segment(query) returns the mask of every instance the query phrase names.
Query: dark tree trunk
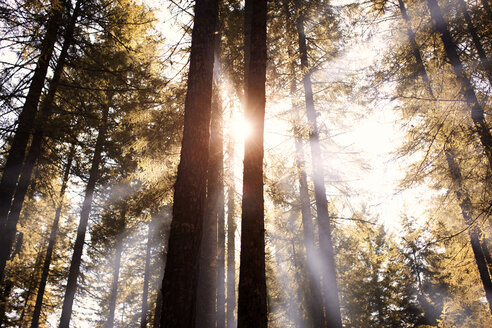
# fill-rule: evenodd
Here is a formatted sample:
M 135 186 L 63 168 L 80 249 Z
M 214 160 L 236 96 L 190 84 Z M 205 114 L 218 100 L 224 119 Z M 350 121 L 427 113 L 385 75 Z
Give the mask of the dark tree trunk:
M 267 311 L 265 265 L 264 207 L 263 184 L 263 158 L 264 154 L 263 143 L 265 103 L 266 62 L 267 58 L 266 47 L 266 34 L 267 0 L 247 0 L 246 4 L 251 1 L 252 11 L 250 47 L 250 61 L 248 69 L 245 73 L 247 79 L 245 116 L 252 127 L 252 134 L 245 142 L 243 181 L 240 269 L 238 307 L 238 328 L 255 327 L 267 327 Z
M 55 215 L 50 234 L 49 241 L 44 261 L 40 283 L 38 289 L 36 300 L 35 307 L 31 324 L 31 328 L 36 328 L 39 326 L 39 322 L 43 301 L 45 289 L 47 283 L 51 261 L 58 231 L 58 226 L 63 206 L 63 200 L 65 193 L 75 152 L 75 144 L 72 144 L 68 157 L 63 177 L 63 180 L 59 195 L 59 204 L 56 210 Z
M 314 187 L 319 230 L 319 239 L 321 254 L 320 259 L 323 259 L 323 279 L 324 303 L 326 319 L 325 326 L 330 327 L 342 327 L 341 318 L 336 277 L 334 253 L 331 237 L 331 230 L 328 209 L 328 205 L 324 181 L 323 164 L 319 139 L 311 80 L 309 70 L 306 40 L 304 29 L 304 17 L 301 7 L 300 1 L 296 0 L 296 6 L 299 10 L 297 25 L 299 40 L 299 46 L 302 71 L 306 73 L 303 78 L 303 83 L 305 92 L 306 110 L 308 121 L 310 128 L 309 136 L 312 158 Z
M 77 234 L 74 246 L 74 250 L 71 261 L 67 285 L 65 293 L 60 321 L 59 328 L 68 328 L 70 321 L 72 312 L 72 308 L 77 287 L 77 281 L 79 274 L 86 231 L 87 229 L 89 216 L 92 208 L 92 202 L 97 181 L 99 177 L 99 168 L 102 157 L 102 153 L 104 146 L 106 134 L 109 109 L 108 103 L 103 110 L 102 117 L 95 146 L 91 167 L 89 173 L 89 179 L 87 184 L 81 212 L 79 225 L 77 230 Z
M 149 221 L 147 240 L 146 255 L 145 267 L 143 288 L 142 301 L 141 321 L 140 326 L 142 328 L 146 328 L 147 326 L 148 299 L 148 295 L 150 276 L 150 264 L 151 256 L 152 234 L 152 221 Z
M 218 88 L 216 88 L 212 99 L 211 120 L 208 170 L 207 193 L 207 201 L 203 224 L 203 233 L 200 250 L 200 266 L 199 279 L 197 289 L 197 310 L 195 327 L 211 328 L 216 326 L 217 316 L 218 266 L 217 260 L 218 252 L 218 218 L 220 202 L 219 187 L 221 176 L 218 168 L 220 159 L 219 155 L 222 151 L 217 142 L 221 139 L 218 118 L 221 114 L 220 102 L 218 94 Z
M 484 256 L 486 260 L 489 272 L 489 274 L 492 278 L 492 258 L 486 241 L 482 240 L 481 241 L 481 246 Z
M 471 118 L 474 124 L 475 131 L 478 135 L 489 163 L 489 167 L 492 168 L 492 136 L 489 128 L 485 120 L 483 108 L 478 101 L 470 81 L 465 74 L 462 62 L 459 57 L 457 47 L 453 40 L 449 30 L 448 24 L 443 16 L 440 8 L 436 0 L 427 0 L 428 6 L 435 24 L 435 28 L 439 33 L 444 46 L 445 51 L 454 71 L 459 83 L 460 83 L 467 103 L 471 108 Z
M 2 286 L 0 284 L 0 328 L 5 321 L 5 316 L 7 309 L 7 303 L 11 292 L 14 286 L 14 282 L 10 279 L 6 279 Z M 12 253 L 12 259 L 19 254 L 22 248 L 23 242 L 23 233 L 18 233 L 14 250 Z
M 420 76 L 429 94 L 433 99 L 435 98 L 433 93 L 429 79 L 420 53 L 418 43 L 417 45 L 415 34 L 411 27 L 410 19 L 407 13 L 406 8 L 402 0 L 398 0 L 399 8 L 402 16 L 407 26 L 407 33 L 414 58 L 416 61 Z
M 209 139 L 214 53 L 214 36 L 218 13 L 218 0 L 197 0 L 195 6 L 194 26 L 193 30 L 187 91 L 185 106 L 184 128 L 181 153 L 174 193 L 173 216 L 168 247 L 167 262 L 162 286 L 163 302 L 161 326 L 165 328 L 192 328 L 195 321 L 196 292 L 198 273 L 199 251 L 202 234 L 202 228 L 206 194 L 207 168 L 209 149 Z
M 40 55 L 35 69 L 24 105 L 18 118 L 16 131 L 13 138 L 0 183 L 0 228 L 3 236 L 3 230 L 7 222 L 7 218 L 10 207 L 24 159 L 26 149 L 30 135 L 32 131 L 42 90 L 44 85 L 50 60 L 53 54 L 59 28 L 62 24 L 62 17 L 63 7 L 58 5 L 58 1 L 52 1 L 51 6 L 51 11 L 47 25 L 46 32 L 41 47 Z M 5 266 L 5 262 L 8 257 L 4 253 L 10 253 L 10 248 L 3 244 L 0 249 L 0 278 L 3 277 L 3 271 Z
M 152 327 L 155 328 L 159 328 L 161 323 L 162 299 L 162 291 L 161 293 L 162 287 L 162 282 L 164 271 L 164 266 L 166 254 L 164 250 L 163 255 L 162 262 L 160 266 L 160 273 L 158 279 L 159 285 L 157 291 L 157 295 L 155 305 L 153 323 Z
M 446 149 L 445 152 L 450 174 L 454 186 L 454 191 L 459 203 L 465 223 L 470 226 L 468 232 L 472 248 L 482 283 L 484 288 L 490 311 L 492 312 L 492 283 L 487 264 L 483 251 L 480 244 L 480 232 L 476 225 L 474 225 L 472 204 L 469 196 L 462 184 L 462 175 L 458 164 L 455 159 L 454 153 L 450 149 Z
M 464 18 L 467 25 L 468 33 L 471 35 L 473 43 L 477 51 L 481 64 L 486 76 L 489 81 L 490 85 L 492 85 L 492 66 L 490 61 L 487 57 L 484 49 L 482 45 L 481 40 L 475 27 L 470 16 L 465 3 L 463 0 L 457 0 Z
M 235 266 L 236 265 L 235 258 L 235 234 L 236 230 L 235 213 L 235 198 L 234 169 L 234 142 L 231 135 L 228 143 L 227 152 L 229 154 L 228 165 L 228 178 L 227 201 L 227 278 L 227 328 L 233 328 L 237 327 L 234 313 L 236 306 L 236 279 L 235 275 L 236 271 Z
M 17 225 L 22 208 L 23 203 L 31 180 L 33 170 L 36 162 L 40 155 L 44 132 L 44 125 L 51 115 L 53 102 L 61 76 L 67 54 L 73 38 L 73 32 L 76 20 L 80 12 L 80 5 L 81 1 L 78 1 L 70 22 L 65 34 L 65 40 L 59 57 L 57 63 L 52 80 L 50 81 L 48 94 L 41 104 L 40 114 L 35 124 L 35 129 L 32 140 L 26 160 L 24 164 L 20 178 L 10 210 L 3 233 L 5 236 L 0 243 L 0 281 L 2 281 L 5 266 L 17 229 Z M 26 146 L 24 146 L 23 153 L 24 156 Z M 18 176 L 14 178 L 17 180 Z

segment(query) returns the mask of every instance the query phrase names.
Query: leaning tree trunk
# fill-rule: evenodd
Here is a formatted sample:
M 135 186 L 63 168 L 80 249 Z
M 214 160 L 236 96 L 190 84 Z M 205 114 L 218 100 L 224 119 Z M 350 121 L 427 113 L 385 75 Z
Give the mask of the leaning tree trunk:
M 50 60 L 53 54 L 59 28 L 62 24 L 63 6 L 59 6 L 59 2 L 53 0 L 51 4 L 51 9 L 45 35 L 41 45 L 41 51 L 22 110 L 18 118 L 16 131 L 12 141 L 0 183 L 0 230 L 2 232 L 7 222 L 7 217 L 15 190 L 17 182 L 21 169 L 30 135 L 32 131 L 42 90 L 44 85 Z M 2 244 L 0 251 L 1 258 L 0 263 L 0 277 L 3 277 L 4 258 L 9 258 L 4 256 L 5 252 L 10 252 L 10 248 Z
M 323 163 L 319 141 L 319 136 L 316 119 L 316 112 L 314 106 L 314 102 L 311 79 L 309 70 L 306 40 L 304 29 L 304 16 L 301 7 L 300 1 L 296 0 L 296 6 L 299 10 L 299 14 L 297 23 L 299 47 L 301 60 L 301 67 L 304 74 L 303 79 L 303 83 L 305 92 L 306 112 L 310 129 L 309 136 L 312 157 L 314 188 L 319 230 L 319 239 L 321 254 L 323 283 L 325 313 L 326 317 L 325 326 L 330 327 L 341 327 L 341 317 L 336 277 L 334 253 L 331 237 L 331 231 L 326 193 L 324 182 Z
M 459 6 L 465 20 L 467 26 L 468 32 L 472 38 L 473 43 L 477 51 L 480 61 L 480 63 L 491 86 L 492 86 L 492 62 L 488 59 L 480 38 L 474 24 L 473 23 L 466 6 L 464 0 L 458 0 Z
M 485 120 L 483 107 L 482 107 L 477 98 L 472 85 L 469 79 L 465 74 L 463 65 L 459 57 L 457 47 L 453 40 L 449 30 L 448 24 L 443 16 L 440 8 L 436 0 L 427 0 L 428 6 L 431 13 L 431 16 L 435 23 L 435 28 L 439 33 L 444 46 L 445 52 L 448 59 L 462 88 L 467 103 L 471 108 L 471 118 L 473 122 L 475 130 L 480 140 L 489 163 L 489 166 L 492 170 L 492 136 L 489 128 Z
M 480 233 L 473 219 L 473 213 L 471 200 L 467 192 L 463 187 L 461 171 L 458 164 L 455 159 L 454 153 L 449 149 L 445 149 L 445 154 L 449 169 L 450 175 L 454 186 L 454 191 L 459 203 L 465 223 L 469 226 L 468 232 L 470 239 L 471 245 L 482 283 L 484 288 L 490 311 L 492 314 L 492 283 L 487 264 L 483 251 L 480 244 Z
M 3 278 L 5 265 L 9 255 L 15 236 L 17 229 L 17 225 L 24 200 L 31 180 L 32 174 L 35 164 L 41 153 L 41 148 L 44 132 L 44 126 L 49 119 L 52 111 L 53 102 L 61 76 L 67 54 L 73 39 L 73 32 L 76 20 L 80 12 L 80 5 L 81 1 L 78 1 L 70 22 L 65 34 L 65 38 L 59 58 L 50 84 L 48 93 L 41 105 L 40 114 L 35 124 L 35 129 L 27 157 L 23 167 L 19 182 L 16 189 L 14 198 L 7 219 L 3 232 L 4 237 L 0 243 L 0 282 Z M 23 147 L 22 156 L 24 154 L 27 144 Z M 17 182 L 18 172 L 15 178 Z M 4 205 L 0 205 L 0 211 L 2 207 Z M 0 219 L 2 217 L 0 212 Z
M 197 0 L 195 6 L 194 25 L 192 35 L 192 39 L 185 110 L 183 140 L 174 193 L 173 216 L 170 233 L 166 266 L 162 287 L 163 301 L 161 327 L 166 328 L 192 328 L 195 321 L 196 292 L 198 273 L 198 262 L 206 194 L 207 168 L 209 149 L 209 139 L 214 53 L 214 41 L 215 31 L 218 14 L 218 0 Z
M 141 315 L 140 328 L 146 328 L 147 326 L 148 299 L 149 284 L 150 278 L 150 268 L 152 237 L 152 220 L 151 220 L 148 227 L 147 242 L 145 263 L 144 280 L 143 286 L 142 301 L 142 306 Z
M 40 283 L 38 288 L 35 306 L 31 324 L 31 328 L 36 328 L 39 326 L 39 322 L 43 301 L 45 289 L 47 283 L 51 261 L 55 244 L 58 231 L 59 219 L 60 219 L 63 206 L 63 201 L 69 178 L 71 168 L 75 152 L 75 144 L 72 143 L 65 169 L 63 177 L 63 180 L 59 195 L 59 203 L 56 210 L 55 215 L 50 234 L 49 241 L 44 261 Z
M 236 265 L 235 258 L 235 235 L 236 231 L 235 212 L 235 198 L 234 169 L 234 142 L 231 134 L 229 137 L 227 152 L 229 156 L 228 163 L 228 177 L 227 200 L 227 328 L 233 328 L 237 327 L 234 313 L 236 306 L 236 295 L 235 291 L 236 287 L 236 279 L 235 275 L 236 271 L 235 266 Z
M 238 308 L 238 328 L 255 327 L 259 328 L 267 327 L 267 311 L 265 265 L 264 207 L 263 184 L 263 159 L 264 153 L 263 144 L 265 101 L 266 62 L 267 58 L 266 49 L 266 34 L 267 0 L 246 0 L 246 3 L 251 2 L 252 10 L 250 46 L 250 61 L 248 69 L 245 73 L 247 78 L 245 117 L 252 126 L 252 134 L 245 142 L 242 209 L 240 267 Z
M 59 328 L 68 328 L 70 321 L 72 312 L 72 308 L 77 287 L 77 280 L 79 275 L 86 231 L 87 229 L 89 216 L 92 208 L 92 202 L 96 185 L 99 175 L 99 168 L 102 157 L 102 153 L 104 146 L 107 128 L 109 108 L 109 103 L 104 108 L 96 142 L 92 163 L 89 173 L 89 179 L 87 184 L 81 212 L 80 219 L 71 262 L 66 290 L 64 298 Z

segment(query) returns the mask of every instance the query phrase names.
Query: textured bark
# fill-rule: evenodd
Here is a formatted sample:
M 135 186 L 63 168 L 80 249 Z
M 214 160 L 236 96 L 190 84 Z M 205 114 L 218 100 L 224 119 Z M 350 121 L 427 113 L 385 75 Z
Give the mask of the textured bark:
M 72 144 L 68 157 L 63 177 L 62 185 L 59 194 L 59 203 L 56 210 L 50 234 L 47 250 L 45 255 L 41 278 L 38 289 L 34 311 L 31 324 L 31 328 L 36 328 L 39 326 L 39 322 L 43 301 L 45 289 L 47 283 L 51 261 L 58 231 L 58 226 L 63 206 L 63 201 L 69 178 L 71 168 L 75 152 L 75 145 Z
M 79 275 L 86 231 L 87 229 L 89 216 L 92 208 L 92 202 L 97 181 L 99 177 L 99 170 L 106 134 L 109 109 L 108 103 L 103 110 L 102 117 L 95 146 L 91 167 L 89 173 L 89 179 L 87 184 L 80 217 L 79 225 L 77 230 L 77 234 L 74 246 L 74 250 L 71 261 L 66 290 L 64 298 L 59 328 L 68 328 L 70 321 L 72 312 L 72 308 L 77 287 L 77 280 Z
M 168 249 L 166 268 L 162 284 L 163 302 L 161 326 L 165 328 L 179 328 L 192 327 L 195 321 L 196 293 L 198 270 L 199 249 L 201 240 L 206 190 L 210 119 L 214 53 L 214 35 L 218 13 L 218 0 L 197 0 L 195 6 L 195 15 L 190 58 L 190 65 L 185 106 L 184 128 L 181 153 L 174 193 L 173 216 L 171 227 Z
M 471 109 L 471 118 L 473 122 L 475 130 L 480 140 L 489 163 L 489 167 L 492 168 L 492 136 L 489 128 L 485 120 L 483 108 L 478 101 L 469 78 L 465 74 L 463 66 L 458 54 L 458 49 L 451 36 L 447 22 L 443 16 L 440 8 L 436 0 L 427 0 L 428 6 L 435 24 L 435 28 L 440 35 L 447 56 L 454 71 L 458 81 L 462 87 L 464 96 L 468 105 Z
M 80 12 L 80 5 L 81 1 L 78 1 L 68 27 L 65 34 L 65 38 L 52 79 L 49 84 L 48 94 L 41 104 L 41 109 L 35 124 L 33 137 L 26 160 L 22 168 L 22 172 L 17 187 L 3 233 L 5 236 L 0 243 L 0 281 L 2 280 L 5 266 L 11 248 L 14 241 L 17 230 L 17 224 L 19 219 L 23 204 L 32 176 L 35 164 L 42 151 L 42 144 L 44 133 L 44 127 L 51 114 L 53 102 L 61 76 L 66 58 L 73 39 L 73 32 L 76 20 Z M 16 181 L 19 176 L 15 176 Z M 23 155 L 26 147 L 24 146 Z
M 304 29 L 304 17 L 301 7 L 300 0 L 295 0 L 296 6 L 299 10 L 299 14 L 297 22 L 299 48 L 301 60 L 301 67 L 304 74 L 303 78 L 303 82 L 305 93 L 306 111 L 308 122 L 310 128 L 309 137 L 312 158 L 315 199 L 318 219 L 320 251 L 322 263 L 322 275 L 324 296 L 325 322 L 325 327 L 342 327 L 341 318 L 336 277 L 334 253 L 331 237 L 331 230 L 328 209 L 328 205 L 324 180 L 323 163 L 319 141 L 319 136 L 316 119 L 311 79 L 309 69 L 306 39 Z
M 219 118 L 221 115 L 220 101 L 216 87 L 212 97 L 211 114 L 211 120 L 209 152 L 207 191 L 207 201 L 203 224 L 203 233 L 200 250 L 200 268 L 198 285 L 197 290 L 197 302 L 196 327 L 210 328 L 216 326 L 218 313 L 217 311 L 218 281 L 218 222 L 221 203 L 220 187 L 221 175 L 220 168 L 222 160 L 222 149 L 219 143 L 222 138 L 221 135 Z
M 117 297 L 119 281 L 119 277 L 121 265 L 121 259 L 123 250 L 124 232 L 118 236 L 116 244 L 116 249 L 114 257 L 113 266 L 113 278 L 111 286 L 111 290 L 109 300 L 109 312 L 106 323 L 105 328 L 113 328 L 115 315 Z M 124 221 L 126 214 L 126 207 L 124 207 L 122 213 L 121 217 Z
M 467 192 L 462 185 L 462 175 L 459 166 L 455 159 L 454 153 L 450 149 L 446 149 L 445 152 L 450 174 L 454 186 L 454 191 L 459 203 L 465 223 L 469 226 L 468 232 L 470 239 L 472 249 L 474 254 L 475 260 L 485 292 L 491 314 L 492 312 L 492 283 L 487 264 L 486 259 L 480 244 L 480 233 L 478 227 L 474 224 L 473 215 L 473 210 L 471 200 Z
M 459 6 L 465 20 L 467 26 L 468 32 L 472 38 L 473 43 L 477 51 L 480 61 L 481 65 L 485 72 L 486 77 L 489 81 L 490 85 L 492 85 L 492 68 L 491 61 L 487 57 L 480 38 L 476 29 L 468 12 L 465 2 L 462 0 L 458 0 Z
M 250 61 L 248 69 L 245 73 L 247 79 L 245 116 L 252 127 L 252 134 L 245 142 L 243 183 L 240 269 L 238 307 L 238 328 L 255 327 L 267 327 L 267 312 L 265 266 L 264 206 L 263 185 L 263 158 L 264 154 L 263 143 L 265 104 L 266 56 L 266 30 L 267 0 L 247 0 L 246 4 L 251 1 L 252 11 L 250 47 Z
M 50 60 L 53 54 L 58 31 L 62 23 L 62 18 L 63 6 L 59 6 L 59 1 L 51 1 L 51 9 L 45 35 L 41 45 L 41 52 L 35 69 L 24 105 L 17 121 L 17 127 L 3 171 L 2 177 L 0 183 L 0 232 L 6 226 L 8 214 L 19 176 L 24 158 L 29 138 L 32 131 L 42 90 L 44 85 Z M 9 257 L 4 254 L 10 252 L 10 248 L 3 244 L 0 249 L 0 277 L 3 277 L 3 270 L 5 266 L 5 260 Z
M 235 235 L 236 231 L 235 212 L 235 199 L 234 168 L 234 142 L 231 135 L 227 148 L 227 153 L 229 154 L 228 165 L 228 178 L 227 201 L 227 278 L 227 328 L 233 328 L 237 327 L 234 313 L 236 306 L 236 279 L 235 275 L 236 273 L 235 264 L 236 266 L 235 257 Z
M 152 229 L 152 221 L 149 222 L 147 240 L 145 268 L 144 279 L 142 298 L 142 306 L 140 326 L 142 328 L 146 328 L 147 326 L 148 299 L 149 284 L 150 276 L 150 265 L 151 255 Z

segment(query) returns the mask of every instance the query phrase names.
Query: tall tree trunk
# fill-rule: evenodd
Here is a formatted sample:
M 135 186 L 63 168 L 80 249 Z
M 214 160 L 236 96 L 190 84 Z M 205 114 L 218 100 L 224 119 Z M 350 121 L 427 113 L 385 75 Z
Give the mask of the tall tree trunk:
M 12 290 L 14 286 L 14 281 L 11 279 L 6 279 L 2 286 L 0 284 L 0 328 L 5 321 L 5 316 L 7 308 L 8 299 Z M 21 252 L 22 247 L 23 243 L 23 234 L 19 233 L 16 239 L 16 242 L 14 250 L 12 253 L 12 259 Z
M 309 136 L 312 157 L 314 188 L 319 230 L 319 239 L 321 254 L 323 278 L 324 303 L 326 319 L 325 325 L 328 327 L 342 327 L 341 318 L 336 277 L 334 253 L 331 237 L 331 230 L 328 209 L 328 205 L 324 180 L 323 163 L 319 141 L 319 136 L 316 119 L 312 86 L 309 69 L 306 39 L 304 29 L 304 15 L 302 10 L 300 0 L 295 1 L 299 14 L 297 23 L 299 47 L 301 60 L 301 68 L 304 73 L 303 82 L 305 93 L 306 111 L 310 129 Z
M 450 175 L 454 186 L 454 191 L 459 203 L 465 223 L 469 226 L 468 232 L 475 259 L 485 292 L 491 314 L 492 312 L 492 283 L 485 257 L 480 244 L 480 233 L 478 228 L 474 225 L 472 205 L 469 195 L 462 185 L 462 175 L 458 164 L 455 159 L 453 151 L 449 149 L 445 149 L 445 154 L 449 169 Z
M 255 327 L 259 328 L 267 327 L 267 311 L 265 265 L 264 206 L 263 183 L 263 159 L 264 153 L 263 144 L 265 101 L 266 62 L 267 58 L 266 47 L 267 0 L 246 0 L 246 3 L 251 2 L 252 10 L 250 48 L 250 61 L 248 69 L 245 73 L 247 79 L 245 116 L 252 127 L 252 134 L 245 142 L 242 209 L 240 267 L 238 308 L 238 328 Z
M 92 163 L 89 173 L 89 179 L 87 184 L 81 212 L 79 225 L 77 230 L 77 234 L 74 246 L 74 250 L 71 261 L 67 285 L 65 293 L 60 321 L 59 328 L 68 328 L 70 321 L 72 312 L 72 308 L 77 287 L 77 281 L 79 274 L 86 231 L 87 229 L 89 216 L 92 208 L 92 202 L 97 181 L 99 177 L 99 169 L 106 136 L 109 108 L 109 102 L 104 108 L 96 142 Z
M 409 17 L 405 6 L 403 0 L 398 0 L 400 12 L 407 26 L 407 33 L 414 58 L 416 61 L 420 76 L 424 84 L 426 89 L 429 94 L 433 99 L 435 98 L 431 87 L 430 81 L 427 74 L 419 49 L 419 47 L 416 41 L 416 37 L 414 32 L 411 27 L 411 22 Z
M 60 55 L 58 59 L 52 80 L 50 81 L 48 94 L 41 104 L 40 114 L 36 121 L 33 137 L 26 160 L 24 164 L 20 178 L 5 226 L 3 232 L 5 236 L 0 243 L 0 282 L 3 278 L 4 270 L 17 229 L 17 225 L 22 207 L 31 179 L 33 170 L 36 162 L 40 155 L 44 132 L 44 124 L 49 120 L 52 110 L 52 106 L 68 52 L 73 39 L 73 32 L 76 20 L 80 12 L 80 7 L 81 1 L 78 1 L 70 22 L 65 34 L 65 38 Z M 18 175 L 14 178 L 17 182 Z M 24 154 L 26 146 L 24 146 L 23 153 Z
M 479 36 L 470 16 L 465 3 L 464 0 L 458 0 L 459 6 L 465 20 L 467 26 L 468 32 L 472 38 L 473 43 L 477 51 L 480 61 L 481 65 L 490 84 L 492 87 L 492 66 L 490 61 L 487 57 Z
M 109 299 L 109 313 L 106 321 L 105 328 L 114 328 L 114 322 L 116 306 L 118 291 L 122 252 L 123 252 L 124 240 L 126 236 L 126 216 L 128 208 L 126 204 L 122 204 L 120 210 L 120 221 L 122 224 L 122 228 L 119 234 L 116 239 L 116 248 L 114 257 L 113 262 L 113 277 Z
M 63 201 L 69 178 L 71 168 L 75 152 L 75 144 L 72 144 L 69 153 L 63 177 L 63 180 L 59 195 L 59 203 L 56 210 L 50 234 L 47 250 L 45 256 L 41 278 L 37 294 L 34 312 L 31 324 L 31 328 L 36 328 L 39 326 L 39 322 L 45 289 L 47 283 L 51 261 L 58 231 L 58 226 L 63 206 Z
M 197 289 L 197 310 L 195 327 L 209 328 L 216 327 L 217 316 L 218 266 L 217 260 L 218 254 L 218 218 L 220 202 L 220 182 L 221 178 L 219 169 L 221 157 L 222 149 L 219 144 L 221 136 L 219 117 L 222 115 L 218 87 L 216 86 L 212 98 L 211 119 L 208 170 L 207 193 L 206 208 L 203 223 L 203 233 L 200 250 L 200 266 L 199 279 Z M 216 62 L 214 75 L 217 74 L 218 63 L 216 58 Z
M 440 8 L 436 0 L 427 0 L 428 6 L 435 24 L 435 28 L 439 33 L 444 46 L 445 52 L 451 64 L 457 78 L 462 88 L 467 103 L 471 108 L 471 118 L 474 124 L 475 131 L 478 135 L 489 163 L 489 166 L 492 170 L 492 136 L 489 128 L 485 120 L 483 108 L 478 101 L 469 78 L 465 74 L 462 62 L 459 57 L 456 44 L 455 44 L 449 31 L 448 23 L 443 16 Z
M 142 306 L 140 326 L 142 328 L 146 328 L 147 326 L 148 299 L 148 295 L 150 276 L 150 268 L 152 237 L 153 226 L 152 221 L 149 221 L 147 240 L 146 255 L 145 265 L 144 280 L 142 298 Z
M 209 139 L 214 53 L 214 41 L 215 31 L 218 14 L 218 0 L 197 0 L 195 6 L 194 26 L 192 34 L 192 40 L 185 109 L 184 128 L 181 153 L 174 193 L 173 216 L 170 233 L 166 266 L 162 287 L 163 297 L 163 302 L 161 326 L 165 328 L 192 328 L 195 321 L 196 292 L 198 273 L 198 263 L 206 195 L 207 167 L 209 151 Z
M 234 143 L 231 132 L 228 143 L 227 152 L 229 154 L 228 163 L 228 177 L 227 200 L 227 328 L 233 328 L 237 327 L 234 313 L 236 306 L 236 279 L 235 275 L 236 271 L 235 266 L 236 265 L 235 258 L 235 234 L 236 230 L 235 213 L 235 201 L 234 160 Z
M 301 212 L 301 217 L 303 228 L 303 239 L 306 257 L 305 266 L 307 269 L 307 275 L 308 289 L 304 292 L 307 305 L 307 310 L 309 314 L 308 322 L 314 327 L 323 327 L 324 323 L 323 303 L 321 292 L 322 290 L 320 282 L 321 274 L 315 265 L 307 260 L 317 258 L 317 251 L 314 241 L 314 231 L 310 206 L 310 200 L 308 187 L 307 176 L 305 169 L 305 158 L 303 144 L 302 130 L 298 123 L 294 123 L 293 131 L 295 142 L 295 163 L 297 171 L 299 184 L 299 192 Z M 292 110 L 294 117 L 294 122 L 300 122 L 302 114 L 299 107 L 295 105 L 294 100 L 297 87 L 295 76 L 296 74 L 295 69 L 296 61 L 294 58 L 294 52 L 291 46 L 288 46 L 287 51 L 291 62 L 291 70 L 292 78 L 290 90 L 290 95 L 292 103 Z M 289 1 L 283 0 L 283 7 L 288 23 L 290 23 L 292 18 L 289 6 Z M 287 28 L 292 28 L 289 24 Z
M 0 184 L 0 232 L 4 235 L 3 230 L 6 225 L 8 214 L 21 169 L 30 135 L 32 131 L 42 90 L 45 82 L 47 72 L 57 38 L 58 31 L 62 23 L 63 6 L 59 6 L 59 2 L 53 0 L 51 3 L 51 9 L 45 35 L 41 45 L 41 52 L 35 69 L 24 105 L 18 118 L 16 131 L 12 141 L 8 156 L 4 167 Z M 3 277 L 3 272 L 5 265 L 4 261 L 9 257 L 5 257 L 5 252 L 10 253 L 10 248 L 7 249 L 5 245 L 1 245 L 0 252 L 0 278 Z
M 218 174 L 218 183 L 217 190 L 218 194 L 217 205 L 217 219 L 218 225 L 217 242 L 218 246 L 217 251 L 217 328 L 224 328 L 226 323 L 225 312 L 225 220 L 224 197 L 224 161 L 223 150 L 224 146 L 223 141 L 223 112 L 222 103 L 219 97 L 218 101 L 219 101 L 217 117 L 212 112 L 212 122 L 216 121 L 217 141 L 216 163 Z

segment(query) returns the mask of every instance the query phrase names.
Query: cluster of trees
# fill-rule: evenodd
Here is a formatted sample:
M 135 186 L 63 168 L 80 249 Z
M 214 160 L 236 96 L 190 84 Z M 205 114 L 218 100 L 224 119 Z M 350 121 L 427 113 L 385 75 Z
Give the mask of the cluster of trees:
M 0 0 L 1 57 L 0 128 L 2 141 L 0 195 L 0 327 L 80 326 L 102 327 L 488 327 L 492 311 L 492 261 L 490 253 L 492 200 L 492 143 L 489 100 L 492 89 L 492 15 L 488 1 L 377 1 L 342 4 L 319 0 L 171 1 L 164 17 L 174 35 L 159 34 L 158 13 L 140 1 Z M 347 106 L 373 111 L 388 98 L 406 136 L 397 154 L 409 164 L 401 188 L 425 184 L 435 189 L 425 218 L 401 216 L 401 231 L 390 232 L 364 207 L 347 215 L 338 204 L 350 197 L 348 186 L 333 179 L 337 154 L 326 150 L 336 148 L 335 130 L 343 129 L 355 115 Z M 386 53 L 369 65 L 331 78 L 326 72 L 348 52 L 347 46 L 385 28 L 388 42 Z M 280 146 L 265 150 L 265 118 L 271 120 L 275 101 L 274 123 L 285 128 Z M 240 128 L 232 122 L 241 110 L 252 131 L 242 145 L 234 130 Z M 238 146 L 244 146 L 244 158 L 238 155 Z

